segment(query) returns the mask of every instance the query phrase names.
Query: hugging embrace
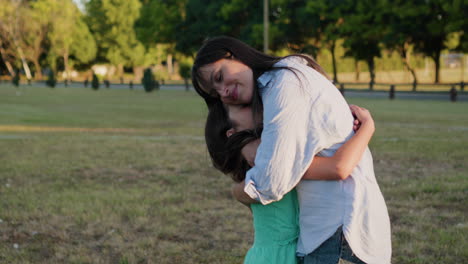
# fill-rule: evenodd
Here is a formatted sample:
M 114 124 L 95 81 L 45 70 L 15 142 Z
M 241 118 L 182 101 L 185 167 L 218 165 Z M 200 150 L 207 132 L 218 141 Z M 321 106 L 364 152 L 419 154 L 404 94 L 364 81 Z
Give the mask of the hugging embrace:
M 224 173 L 230 175 L 236 183 L 233 188 L 233 194 L 238 200 L 251 208 L 254 220 L 254 243 L 244 259 L 244 263 L 298 263 L 311 264 L 354 263 L 385 264 L 391 262 L 391 243 L 390 224 L 387 208 L 374 174 L 372 156 L 367 146 L 374 132 L 374 121 L 366 109 L 356 106 L 349 106 L 318 64 L 309 56 L 300 54 L 278 57 L 267 55 L 234 38 L 226 37 L 217 37 L 206 41 L 197 53 L 192 70 L 192 81 L 195 89 L 205 101 L 209 109 L 205 132 L 205 138 L 210 156 L 215 167 Z

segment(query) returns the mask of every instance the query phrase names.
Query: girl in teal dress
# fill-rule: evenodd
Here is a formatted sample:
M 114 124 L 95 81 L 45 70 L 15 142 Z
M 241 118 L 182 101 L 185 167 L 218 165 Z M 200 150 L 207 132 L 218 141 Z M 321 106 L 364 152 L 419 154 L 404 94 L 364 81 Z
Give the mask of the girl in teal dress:
M 296 246 L 299 233 L 298 216 L 298 203 L 295 188 L 287 194 L 279 201 L 267 205 L 263 205 L 259 203 L 251 204 L 251 208 L 253 216 L 253 223 L 255 232 L 253 245 L 247 253 L 244 262 L 246 264 L 254 264 L 297 263 L 296 250 Z
M 253 215 L 254 237 L 254 243 L 247 253 L 243 264 L 297 264 L 296 248 L 299 231 L 299 207 L 295 188 L 287 194 L 280 200 L 265 206 L 247 197 L 242 188 L 243 184 L 234 185 L 233 194 L 239 201 L 250 207 Z M 209 153 L 214 166 L 222 172 L 231 176 L 236 183 L 242 182 L 245 178 L 245 173 L 253 164 L 261 133 L 261 128 L 255 129 L 255 123 L 250 107 L 246 106 L 238 107 L 226 107 L 221 103 L 210 106 L 205 131 L 205 137 Z M 361 124 L 360 121 L 374 123 L 368 111 L 356 106 L 350 106 L 351 110 L 357 118 L 353 128 L 359 131 L 337 151 L 333 157 L 316 157 L 302 179 L 317 180 L 338 180 L 342 179 L 335 170 L 353 168 L 357 165 L 348 161 L 347 157 L 357 155 L 361 157 L 374 131 L 368 126 L 364 129 L 358 129 Z

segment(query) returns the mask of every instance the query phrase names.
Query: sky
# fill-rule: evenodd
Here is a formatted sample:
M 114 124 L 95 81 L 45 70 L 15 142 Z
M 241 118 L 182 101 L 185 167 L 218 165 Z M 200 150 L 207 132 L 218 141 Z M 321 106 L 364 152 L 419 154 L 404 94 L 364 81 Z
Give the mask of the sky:
M 84 11 L 84 2 L 86 2 L 86 0 L 73 0 L 73 1 L 78 7 L 83 13 Z

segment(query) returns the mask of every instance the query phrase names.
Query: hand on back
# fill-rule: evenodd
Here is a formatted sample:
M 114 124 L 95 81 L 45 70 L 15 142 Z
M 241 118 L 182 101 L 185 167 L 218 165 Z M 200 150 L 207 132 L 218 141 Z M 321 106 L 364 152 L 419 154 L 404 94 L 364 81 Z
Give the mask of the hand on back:
M 372 117 L 370 113 L 367 109 L 360 107 L 356 105 L 350 105 L 350 109 L 355 119 L 353 125 L 353 129 L 356 133 L 362 125 L 367 124 L 365 125 L 370 126 L 374 127 L 374 122 Z

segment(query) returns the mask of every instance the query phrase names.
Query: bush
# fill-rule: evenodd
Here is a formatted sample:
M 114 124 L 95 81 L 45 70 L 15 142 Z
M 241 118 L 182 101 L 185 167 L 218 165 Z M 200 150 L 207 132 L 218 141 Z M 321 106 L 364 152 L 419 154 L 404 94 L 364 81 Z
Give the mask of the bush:
M 56 85 L 56 80 L 55 75 L 53 70 L 50 70 L 48 76 L 48 78 L 46 82 L 46 85 L 52 88 L 54 88 Z
M 96 74 L 93 73 L 92 81 L 91 85 L 94 90 L 98 90 L 99 88 L 99 80 Z
M 159 89 L 159 84 L 154 78 L 151 68 L 147 68 L 146 70 L 145 68 L 144 74 L 142 79 L 142 83 L 146 92 L 150 92 L 154 90 L 155 89 Z

